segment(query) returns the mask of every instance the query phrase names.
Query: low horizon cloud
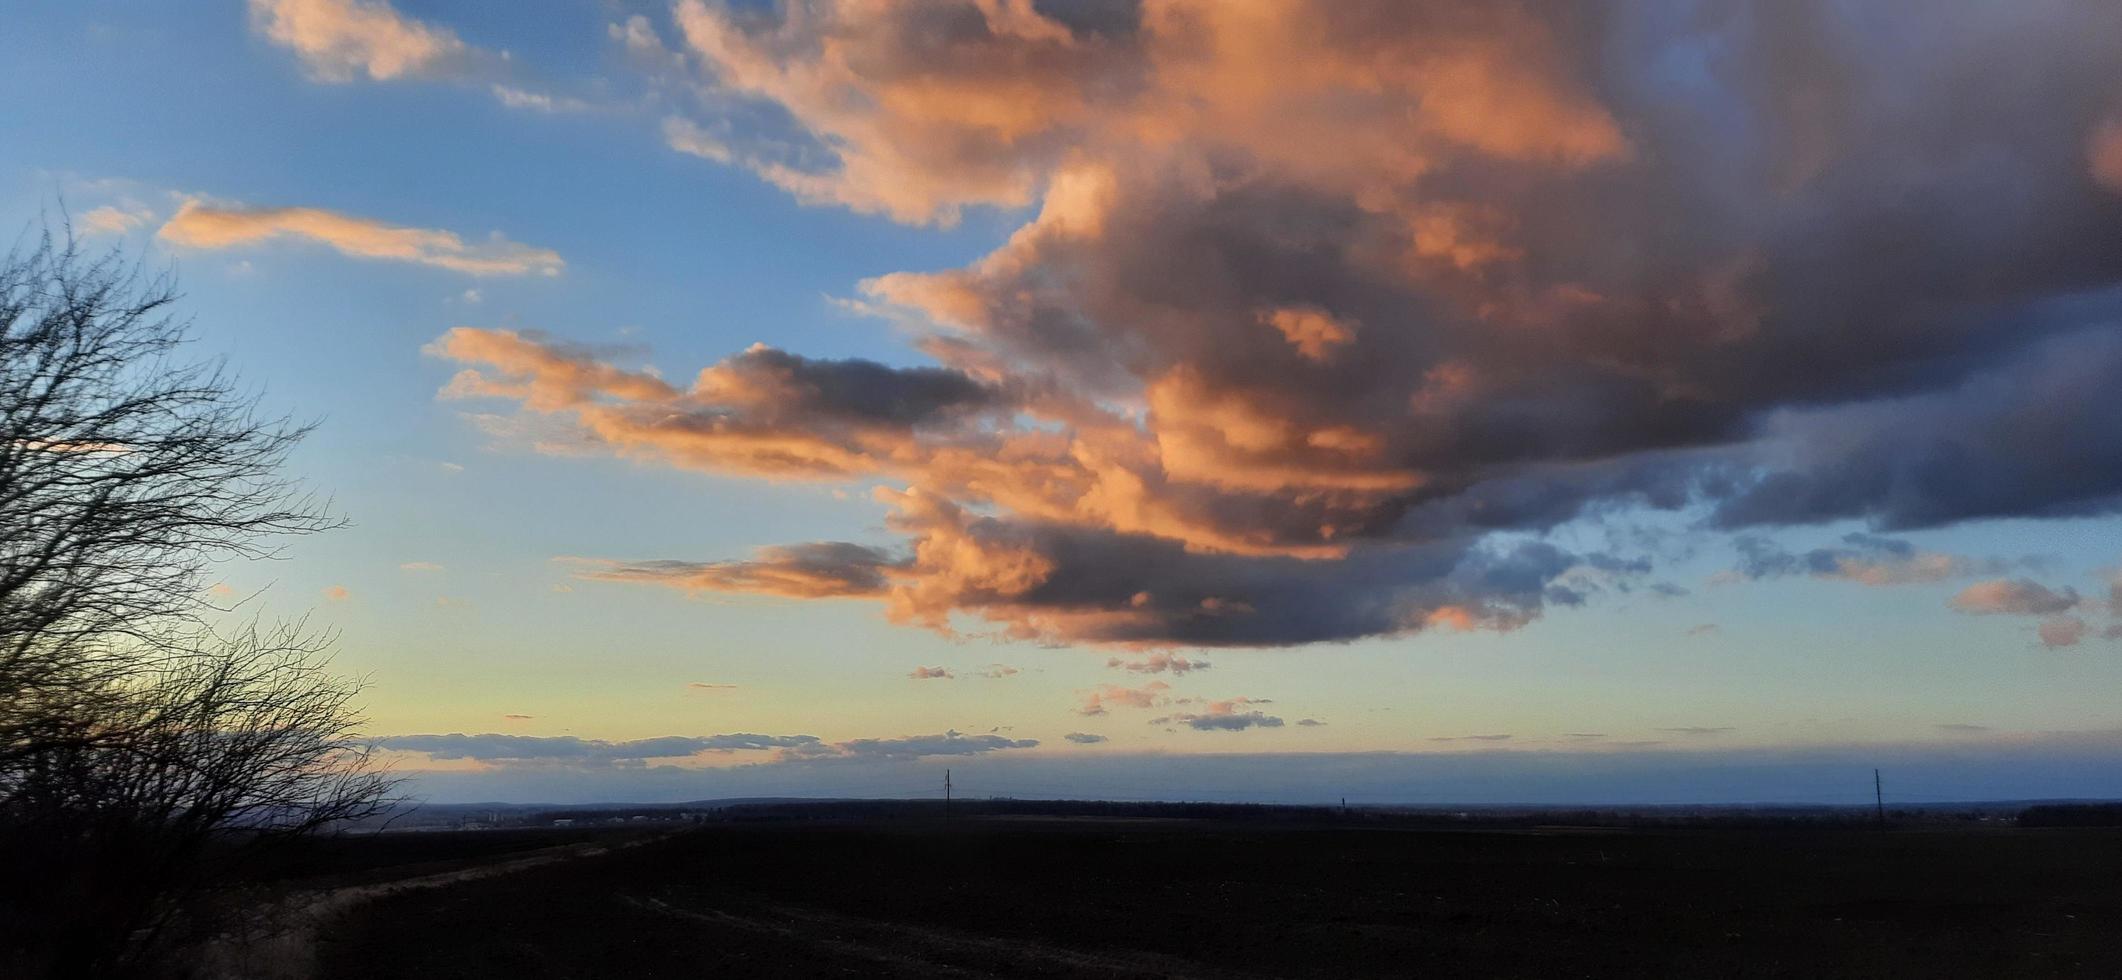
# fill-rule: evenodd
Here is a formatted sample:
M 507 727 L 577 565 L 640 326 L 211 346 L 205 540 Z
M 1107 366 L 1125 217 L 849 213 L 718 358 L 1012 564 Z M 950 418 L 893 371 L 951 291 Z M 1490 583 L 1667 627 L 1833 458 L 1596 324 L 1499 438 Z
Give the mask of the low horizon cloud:
M 2122 771 L 2108 764 L 2122 745 L 2122 730 L 2034 733 L 1972 733 L 1948 730 L 1939 742 L 1771 748 L 1628 747 L 1572 750 L 1524 747 L 1490 747 L 1419 752 L 1334 752 L 1178 754 L 1122 750 L 1075 753 L 976 752 L 977 759 L 871 754 L 864 765 L 802 766 L 777 764 L 708 769 L 660 765 L 644 767 L 498 767 L 479 772 L 420 772 L 412 788 L 434 802 L 670 802 L 752 796 L 919 798 L 931 794 L 946 762 L 964 793 L 1022 798 L 1307 803 L 1411 804 L 1624 805 L 1687 804 L 1871 804 L 1873 768 L 1884 771 L 1888 804 L 2122 797 Z
M 679 760 L 757 752 L 769 755 L 763 765 L 845 761 L 909 760 L 938 756 L 974 755 L 1001 750 L 1034 748 L 1040 744 L 1037 739 L 1013 739 L 995 734 L 968 735 L 952 729 L 938 734 L 828 742 L 811 735 L 771 735 L 740 733 L 705 736 L 669 736 L 619 741 L 609 741 L 568 736 L 535 736 L 494 733 L 478 734 L 428 734 L 379 736 L 367 743 L 378 749 L 418 754 L 434 762 L 472 761 L 492 766 L 519 766 L 589 768 L 643 768 L 654 760 Z M 529 716 L 508 715 L 511 720 Z

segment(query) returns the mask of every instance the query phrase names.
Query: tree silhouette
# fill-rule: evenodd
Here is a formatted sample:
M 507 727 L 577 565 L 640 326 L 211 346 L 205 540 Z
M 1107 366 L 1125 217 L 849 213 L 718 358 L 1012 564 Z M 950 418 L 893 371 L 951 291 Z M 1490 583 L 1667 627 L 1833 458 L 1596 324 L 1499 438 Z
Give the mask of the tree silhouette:
M 280 471 L 308 427 L 257 415 L 256 403 L 218 363 L 183 360 L 189 325 L 173 315 L 174 284 L 167 276 L 145 276 L 119 253 L 83 254 L 69 232 L 59 241 L 47 234 L 0 262 L 0 865 L 9 869 L 0 888 L 0 973 L 105 973 L 139 968 L 157 954 L 217 848 L 313 831 L 386 808 L 392 782 L 372 765 L 357 736 L 356 684 L 328 670 L 329 637 L 295 625 L 221 633 L 208 625 L 204 575 L 218 560 L 271 557 L 278 538 L 336 526 L 326 507 Z

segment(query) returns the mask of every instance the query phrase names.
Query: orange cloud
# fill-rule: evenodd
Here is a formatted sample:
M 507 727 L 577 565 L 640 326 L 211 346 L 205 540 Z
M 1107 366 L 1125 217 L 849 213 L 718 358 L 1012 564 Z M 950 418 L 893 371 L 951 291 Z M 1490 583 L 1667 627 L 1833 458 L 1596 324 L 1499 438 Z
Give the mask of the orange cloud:
M 1282 334 L 1289 343 L 1305 357 L 1314 361 L 1324 361 L 1330 358 L 1334 349 L 1353 341 L 1355 333 L 1353 325 L 1339 321 L 1324 311 L 1300 307 L 1278 309 L 1262 314 L 1261 320 Z
M 2122 119 L 2111 119 L 2098 125 L 2088 137 L 2086 150 L 2088 169 L 2094 180 L 2109 191 L 2122 194 Z
M 161 239 L 189 248 L 222 249 L 285 237 L 301 238 L 319 242 L 349 256 L 419 263 L 477 276 L 559 275 L 566 264 L 556 252 L 515 243 L 497 235 L 485 243 L 471 244 L 451 232 L 392 225 L 315 208 L 265 208 L 221 207 L 188 200 L 159 232 Z
M 686 45 L 708 68 L 715 86 L 780 106 L 835 162 L 831 169 L 805 169 L 765 147 L 701 154 L 741 164 L 805 200 L 834 203 L 911 222 L 952 222 L 966 205 L 1018 206 L 1032 201 L 1040 185 L 1081 156 L 1227 152 L 1303 179 L 1384 195 L 1458 153 L 1571 168 L 1625 157 L 1630 149 L 1610 114 L 1560 67 L 1562 50 L 1543 23 L 1505 8 L 1474 6 L 1438 13 L 1402 7 L 1360 35 L 1335 30 L 1334 4 L 1293 0 L 1239 4 L 1207 0 L 1151 0 L 1125 31 L 1088 11 L 1042 10 L 1021 1 L 814 4 L 775 19 L 744 17 L 698 0 L 681 0 L 674 14 Z
M 1543 539 L 1560 525 L 1621 509 L 1700 510 L 1725 530 L 1849 521 L 1913 530 L 1981 518 L 2107 513 L 2122 497 L 2122 433 L 2105 393 L 2122 385 L 2122 345 L 2104 318 L 2026 313 L 2122 281 L 2104 176 L 2115 158 L 2109 71 L 2122 45 L 2090 6 L 2040 18 L 1963 18 L 1883 48 L 1864 21 L 1805 5 L 1763 5 L 1746 17 L 1677 18 L 1559 4 L 1366 0 L 1164 0 L 1094 5 L 995 0 L 782 3 L 766 10 L 684 0 L 673 11 L 683 58 L 637 18 L 610 33 L 660 86 L 695 70 L 699 99 L 664 115 L 663 140 L 677 151 L 748 170 L 804 199 L 916 223 L 950 224 L 969 208 L 1024 208 L 1031 216 L 984 256 L 957 268 L 887 272 L 840 305 L 891 319 L 933 367 L 821 359 L 755 346 L 681 380 L 528 334 L 460 327 L 429 348 L 463 367 L 444 395 L 515 403 L 468 416 L 491 434 L 562 452 L 769 478 L 881 484 L 891 544 L 814 543 L 727 561 L 609 563 L 588 573 L 685 589 L 879 600 L 894 621 L 947 632 L 985 628 L 1014 639 L 1137 647 L 1283 645 L 1440 630 L 1509 629 L 1648 572 L 1648 558 L 1565 551 Z M 2003 573 L 2001 569 L 1878 539 L 1760 560 L 1749 576 L 1804 574 L 1884 585 Z M 1719 70 L 1674 98 L 1672 51 L 1719 50 Z M 1973 85 L 1996 62 L 2059 62 L 2021 87 Z M 1975 612 L 2006 600 L 1978 591 L 1957 603 Z M 2011 209 L 1960 207 L 2004 195 Z

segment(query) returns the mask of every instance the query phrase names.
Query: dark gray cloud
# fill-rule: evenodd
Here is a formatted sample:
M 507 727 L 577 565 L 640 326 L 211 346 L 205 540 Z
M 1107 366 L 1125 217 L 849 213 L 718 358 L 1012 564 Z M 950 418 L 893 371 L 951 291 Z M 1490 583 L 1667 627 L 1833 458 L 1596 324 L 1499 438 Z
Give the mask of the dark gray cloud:
M 1808 523 L 1845 518 L 1862 518 L 1881 528 L 1932 527 L 1975 518 L 2076 516 L 2114 512 L 2122 501 L 2122 412 L 2115 409 L 2111 392 L 2122 389 L 2122 336 L 2109 324 L 2037 344 L 1940 391 L 1832 410 L 1792 410 L 1769 420 L 1764 433 L 1771 442 L 1788 446 L 1797 455 L 1792 465 L 1765 473 L 1742 492 L 1720 503 L 1716 521 L 1725 526 Z
M 1822 579 L 1839 579 L 1877 586 L 1925 583 L 1983 574 L 2000 574 L 2012 564 L 1995 558 L 1976 558 L 1921 550 L 1904 540 L 1861 532 L 1845 535 L 1841 544 L 1794 553 L 1758 535 L 1741 535 L 1733 540 L 1740 557 L 1734 573 L 1750 580 L 1803 574 Z
M 1064 736 L 1065 740 L 1071 743 L 1085 745 L 1102 743 L 1110 740 L 1105 736 L 1097 734 L 1078 732 L 1071 732 Z
M 845 542 L 816 542 L 763 548 L 752 560 L 705 562 L 670 560 L 647 560 L 624 562 L 578 562 L 578 577 L 604 581 L 646 583 L 684 590 L 740 591 L 800 598 L 876 595 L 888 586 L 887 571 L 904 563 L 881 549 Z
M 959 371 L 932 367 L 898 368 L 863 359 L 813 359 L 760 345 L 730 358 L 710 371 L 704 390 L 754 411 L 759 422 L 774 425 L 820 418 L 859 424 L 910 428 L 948 420 L 961 413 L 1004 404 L 1004 396 Z
M 1253 728 L 1268 728 L 1281 727 L 1285 724 L 1282 718 L 1255 711 L 1201 714 L 1183 713 L 1170 716 L 1168 722 L 1183 723 L 1196 731 L 1241 731 Z M 1162 723 L 1168 719 L 1158 719 Z

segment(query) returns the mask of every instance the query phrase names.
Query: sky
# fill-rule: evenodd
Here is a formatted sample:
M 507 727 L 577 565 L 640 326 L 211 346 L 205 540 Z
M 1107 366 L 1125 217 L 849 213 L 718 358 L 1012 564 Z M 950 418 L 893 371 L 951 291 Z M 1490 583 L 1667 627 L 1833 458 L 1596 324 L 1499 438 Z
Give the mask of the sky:
M 1865 802 L 1875 765 L 1904 801 L 2122 795 L 2122 83 L 2122 8 L 2097 1 L 1888 5 L 1710 0 L 1581 5 L 1347 0 L 914 0 L 904 3 L 290 1 L 149 4 L 14 4 L 0 22 L 0 215 L 19 240 L 49 221 L 178 276 L 200 357 L 225 357 L 272 411 L 319 422 L 290 465 L 350 526 L 290 542 L 277 561 L 217 565 L 211 598 L 240 617 L 301 618 L 338 634 L 337 667 L 367 679 L 368 729 L 416 794 L 440 801 L 685 800 L 750 794 L 934 796 L 947 766 L 966 795 L 1387 802 Z

